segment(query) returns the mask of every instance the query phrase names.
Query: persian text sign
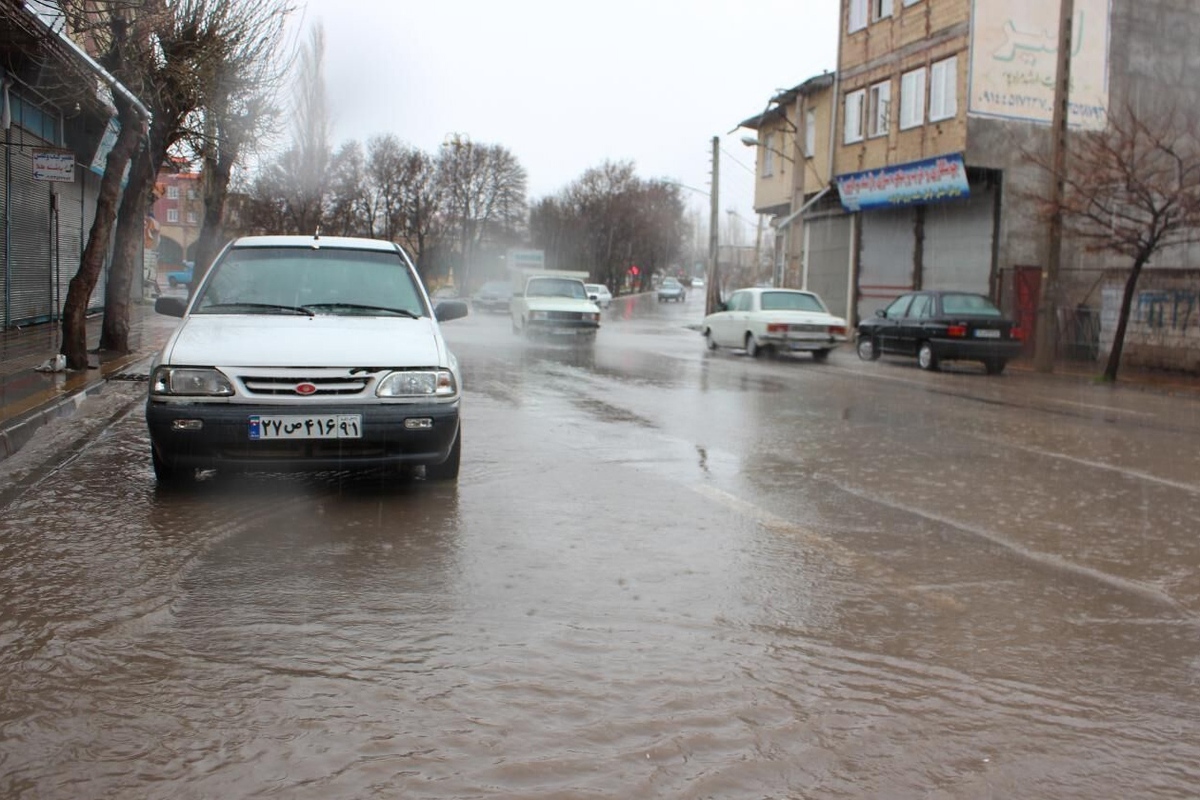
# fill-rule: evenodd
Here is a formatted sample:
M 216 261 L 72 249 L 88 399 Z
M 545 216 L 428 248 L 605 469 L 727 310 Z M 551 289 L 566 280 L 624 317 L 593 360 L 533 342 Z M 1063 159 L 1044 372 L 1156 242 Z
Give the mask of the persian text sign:
M 1016 119 L 1049 124 L 1052 119 L 1057 60 L 1059 5 L 1041 0 L 1012 0 L 1002 3 L 991 0 L 974 0 L 972 17 L 969 113 L 976 116 Z M 1072 127 L 1095 130 L 1103 129 L 1107 123 L 1108 95 L 1109 0 L 1075 0 L 1071 71 L 1069 123 Z
M 879 208 L 932 203 L 969 197 L 969 186 L 961 154 L 952 154 L 910 163 L 843 175 L 836 177 L 841 203 L 850 212 Z
M 34 150 L 32 154 L 33 158 L 33 179 L 39 181 L 74 182 L 75 158 L 73 152 L 62 150 Z

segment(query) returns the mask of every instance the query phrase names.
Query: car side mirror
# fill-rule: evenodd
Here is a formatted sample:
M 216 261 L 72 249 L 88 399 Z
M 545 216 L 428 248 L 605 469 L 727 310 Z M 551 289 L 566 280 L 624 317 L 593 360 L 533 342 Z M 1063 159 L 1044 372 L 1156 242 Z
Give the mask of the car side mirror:
M 882 318 L 886 318 L 886 309 L 876 309 L 874 313 L 876 317 Z
M 594 301 L 598 300 L 598 295 L 596 294 L 591 294 L 588 296 L 590 300 Z
M 434 313 L 435 318 L 440 322 L 449 321 L 467 316 L 469 312 L 469 308 L 466 302 L 462 300 L 445 300 L 440 302 L 435 306 Z
M 154 308 L 155 312 L 163 315 L 182 318 L 186 310 L 186 301 L 182 298 L 174 296 L 161 296 L 156 298 Z

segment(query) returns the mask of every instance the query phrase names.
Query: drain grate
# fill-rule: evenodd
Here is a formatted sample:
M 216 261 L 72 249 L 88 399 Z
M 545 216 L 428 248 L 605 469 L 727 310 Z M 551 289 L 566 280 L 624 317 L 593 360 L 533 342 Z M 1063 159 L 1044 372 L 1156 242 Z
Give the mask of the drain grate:
M 112 381 L 133 382 L 147 382 L 149 378 L 149 375 L 145 373 L 120 373 L 115 375 L 109 376 L 108 380 Z

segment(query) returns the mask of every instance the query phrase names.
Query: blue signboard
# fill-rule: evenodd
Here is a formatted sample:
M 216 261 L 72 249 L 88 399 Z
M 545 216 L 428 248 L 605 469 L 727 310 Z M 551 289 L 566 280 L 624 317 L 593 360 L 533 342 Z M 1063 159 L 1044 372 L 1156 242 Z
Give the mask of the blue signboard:
M 949 154 L 920 161 L 838 176 L 836 180 L 842 205 L 848 212 L 932 203 L 968 198 L 969 188 L 965 165 L 961 154 Z

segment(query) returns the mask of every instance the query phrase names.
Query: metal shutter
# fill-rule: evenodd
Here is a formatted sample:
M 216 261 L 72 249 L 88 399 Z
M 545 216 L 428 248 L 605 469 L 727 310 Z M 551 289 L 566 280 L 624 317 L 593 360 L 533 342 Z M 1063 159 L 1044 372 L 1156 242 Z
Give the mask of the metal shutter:
M 873 210 L 859 215 L 862 228 L 859 268 L 857 283 L 859 291 L 858 320 L 872 316 L 876 309 L 885 307 L 895 297 L 913 288 L 915 248 L 915 209 L 911 207 Z
M 852 315 L 849 291 L 851 232 L 850 218 L 847 214 L 806 220 L 804 226 L 806 288 L 818 294 L 832 313 L 849 319 Z
M 986 189 L 981 185 L 972 185 L 970 197 L 965 201 L 931 205 L 926 208 L 923 288 L 967 291 L 990 295 L 991 291 L 995 188 Z

